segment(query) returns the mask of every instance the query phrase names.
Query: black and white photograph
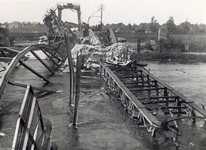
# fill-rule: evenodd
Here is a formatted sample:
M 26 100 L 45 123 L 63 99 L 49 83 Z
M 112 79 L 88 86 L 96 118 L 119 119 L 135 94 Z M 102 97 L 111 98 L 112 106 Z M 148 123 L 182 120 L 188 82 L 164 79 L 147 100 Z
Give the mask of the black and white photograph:
M 206 0 L 58 0 L 0 0 L 0 150 L 206 150 Z

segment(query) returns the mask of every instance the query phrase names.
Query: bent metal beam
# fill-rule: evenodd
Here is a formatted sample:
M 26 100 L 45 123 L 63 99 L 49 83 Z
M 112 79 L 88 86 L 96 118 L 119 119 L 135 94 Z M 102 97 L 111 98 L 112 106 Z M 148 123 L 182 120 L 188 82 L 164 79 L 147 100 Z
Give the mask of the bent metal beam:
M 0 80 L 0 99 L 1 99 L 3 92 L 7 83 L 8 83 L 9 79 L 10 76 L 13 71 L 17 65 L 21 60 L 19 59 L 21 59 L 29 52 L 42 49 L 43 47 L 43 49 L 47 49 L 55 51 L 56 49 L 54 47 L 42 44 L 37 44 L 39 45 L 32 45 L 27 47 L 21 51 L 14 57 L 9 65 L 7 70 L 5 71 Z

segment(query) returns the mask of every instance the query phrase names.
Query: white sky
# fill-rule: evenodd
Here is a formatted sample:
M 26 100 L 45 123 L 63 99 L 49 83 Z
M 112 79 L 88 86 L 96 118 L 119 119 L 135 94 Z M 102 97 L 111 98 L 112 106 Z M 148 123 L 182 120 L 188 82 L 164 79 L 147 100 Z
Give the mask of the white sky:
M 73 3 L 80 4 L 81 8 L 82 14 L 81 18 L 83 22 L 87 22 L 88 17 L 100 8 L 100 5 L 103 4 L 105 8 L 103 12 L 103 24 L 120 23 L 129 24 L 127 23 L 133 24 L 148 23 L 151 21 L 151 17 L 154 16 L 157 21 L 161 24 L 166 23 L 170 16 L 174 17 L 175 24 L 178 25 L 183 22 L 187 20 L 191 23 L 202 23 L 206 24 L 206 0 L 62 0 L 58 1 L 50 0 L 22 0 L 24 1 L 16 0 L 11 1 L 7 0 L 0 0 L 0 23 L 16 21 L 24 22 L 22 21 L 38 22 L 42 22 L 43 16 L 49 8 L 55 7 L 57 3 L 63 4 L 68 2 Z M 70 21 L 77 20 L 76 13 L 72 12 L 68 10 L 63 10 L 63 21 Z M 90 25 L 99 24 L 100 18 L 94 17 L 90 19 Z M 94 15 L 96 16 L 100 16 L 100 11 Z

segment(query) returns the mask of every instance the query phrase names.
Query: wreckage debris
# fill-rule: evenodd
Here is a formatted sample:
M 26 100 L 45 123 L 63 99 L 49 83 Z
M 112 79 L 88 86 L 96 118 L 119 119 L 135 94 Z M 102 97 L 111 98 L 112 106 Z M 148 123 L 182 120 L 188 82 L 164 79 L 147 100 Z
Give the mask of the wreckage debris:
M 129 54 L 130 53 L 127 45 L 123 43 L 115 43 L 110 46 L 104 47 L 106 46 L 101 45 L 91 46 L 93 45 L 81 44 L 76 44 L 72 50 L 71 49 L 72 55 L 72 59 L 73 57 L 74 65 L 76 63 L 77 55 L 80 51 L 83 56 L 84 62 L 84 67 L 88 69 L 94 68 L 99 69 L 100 67 L 100 62 L 101 60 L 105 60 L 118 61 L 119 63 L 123 62 L 127 62 L 129 60 L 128 56 Z M 68 65 L 68 60 L 66 60 L 65 65 Z M 64 71 L 67 72 L 67 69 Z

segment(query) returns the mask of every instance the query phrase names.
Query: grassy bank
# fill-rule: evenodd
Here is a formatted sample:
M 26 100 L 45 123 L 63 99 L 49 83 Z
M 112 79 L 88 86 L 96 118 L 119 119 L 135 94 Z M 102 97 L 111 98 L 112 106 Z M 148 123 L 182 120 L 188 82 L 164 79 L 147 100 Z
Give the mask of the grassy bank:
M 188 54 L 177 53 L 163 52 L 158 52 L 154 53 L 136 53 L 132 54 L 131 59 L 135 59 L 139 61 L 154 61 L 171 62 L 177 62 L 181 63 L 194 62 L 199 62 L 206 63 L 206 55 L 202 55 Z

